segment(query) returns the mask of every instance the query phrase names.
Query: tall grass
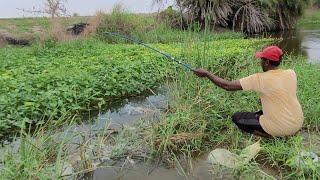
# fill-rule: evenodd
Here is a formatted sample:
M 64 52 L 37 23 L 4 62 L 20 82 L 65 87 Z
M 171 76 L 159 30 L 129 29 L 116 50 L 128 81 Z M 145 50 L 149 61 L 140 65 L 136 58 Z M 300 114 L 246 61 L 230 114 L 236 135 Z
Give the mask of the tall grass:
M 208 80 L 200 79 L 196 77 L 188 71 L 179 70 L 176 77 L 173 81 L 169 83 L 171 112 L 172 112 L 159 123 L 153 125 L 153 130 L 149 134 L 148 138 L 154 149 L 155 154 L 160 154 L 165 157 L 172 158 L 172 154 L 178 153 L 190 157 L 216 147 L 226 147 L 234 152 L 238 152 L 247 145 L 252 142 L 250 135 L 241 133 L 238 129 L 231 121 L 231 116 L 238 111 L 257 111 L 262 109 L 257 103 L 258 97 L 256 93 L 240 92 L 226 92 L 216 87 Z M 266 44 L 272 43 L 268 40 L 242 40 L 238 39 L 237 41 L 227 40 L 223 40 L 214 42 L 196 41 L 183 45 L 181 53 L 187 55 L 187 62 L 194 67 L 202 67 L 207 69 L 219 76 L 231 80 L 238 79 L 260 71 L 259 61 L 253 58 L 254 51 L 262 49 Z M 311 178 L 320 177 L 319 169 L 314 168 L 307 172 L 302 168 L 295 165 L 292 160 L 304 149 L 315 151 L 314 147 L 301 145 L 302 137 L 300 135 L 296 137 L 290 137 L 285 140 L 264 140 L 261 142 L 264 149 L 262 159 L 267 160 L 268 164 L 278 169 L 281 175 L 286 178 Z M 299 84 L 299 99 L 304 108 L 305 118 L 305 127 L 317 130 L 320 121 L 319 117 L 320 111 L 319 101 L 320 91 L 314 91 L 319 85 L 319 66 L 307 64 L 305 58 L 301 57 L 286 56 L 282 68 L 292 68 L 297 72 Z M 253 170 L 259 168 L 258 164 L 254 163 L 240 169 L 236 169 L 233 174 L 236 177 L 246 176 L 252 174 Z M 180 139 L 177 144 L 176 139 Z M 254 137 L 255 140 L 259 139 Z
M 69 134 L 67 132 L 59 133 L 53 133 L 52 124 L 51 126 L 51 130 L 48 130 L 46 125 L 35 129 L 31 128 L 21 129 L 20 133 L 18 134 L 10 141 L 13 142 L 0 148 L 3 153 L 1 155 L 0 178 L 1 179 L 60 179 L 60 178 L 64 171 L 66 160 L 65 160 L 68 155 L 69 154 L 65 154 L 65 146 L 72 138 L 72 136 L 66 136 Z M 56 122 L 60 122 L 64 119 L 62 118 Z
M 65 120 L 70 122 L 62 128 L 54 128 L 56 125 L 48 123 L 38 128 L 30 130 L 22 129 L 13 139 L 7 140 L 10 142 L 0 148 L 0 179 L 13 179 L 17 180 L 30 179 L 92 179 L 93 173 L 96 169 L 101 168 L 109 169 L 113 168 L 114 163 L 123 159 L 134 161 L 133 160 L 142 161 L 150 159 L 149 154 L 145 149 L 143 142 L 142 132 L 143 124 L 140 125 L 141 129 L 137 128 L 128 127 L 124 125 L 119 128 L 113 126 L 115 123 L 108 119 L 106 120 L 99 117 L 96 118 L 96 124 L 100 126 L 91 126 L 88 124 L 76 124 L 74 118 L 70 119 L 66 117 L 61 117 L 60 119 L 53 122 L 63 124 Z
M 166 20 L 163 21 L 155 15 L 145 15 L 133 14 L 128 11 L 124 6 L 120 5 L 116 5 L 113 10 L 110 14 L 98 14 L 101 16 L 101 20 L 99 24 L 96 29 L 96 34 L 99 38 L 104 40 L 110 43 L 130 43 L 127 41 L 122 39 L 109 37 L 102 33 L 107 31 L 110 32 L 117 33 L 131 37 L 147 43 L 167 43 L 186 42 L 186 39 L 190 39 L 190 37 L 196 38 L 203 37 L 206 33 L 207 41 L 219 39 L 232 38 L 239 38 L 243 37 L 242 33 L 236 33 L 228 31 L 223 33 L 216 33 L 212 32 L 208 33 L 198 30 L 192 29 L 193 33 L 190 34 L 191 30 L 187 31 L 183 31 L 179 29 L 172 28 Z

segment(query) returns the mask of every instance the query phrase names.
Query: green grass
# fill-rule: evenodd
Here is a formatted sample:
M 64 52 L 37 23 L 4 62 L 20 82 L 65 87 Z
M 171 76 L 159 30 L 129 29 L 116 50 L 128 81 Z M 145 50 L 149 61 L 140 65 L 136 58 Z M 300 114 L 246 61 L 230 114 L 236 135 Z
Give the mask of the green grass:
M 301 25 L 307 25 L 316 24 L 320 24 L 320 11 L 318 9 L 312 10 L 314 9 L 307 9 L 304 15 L 299 19 L 298 24 Z
M 119 34 L 125 35 L 132 38 L 148 44 L 153 43 L 157 43 L 166 44 L 183 42 L 184 43 L 199 41 L 200 39 L 205 41 L 207 42 L 224 39 L 237 39 L 242 38 L 245 36 L 241 33 L 233 32 L 229 31 L 217 33 L 218 32 L 208 32 L 200 31 L 196 33 L 192 31 L 183 31 L 176 29 L 172 29 L 165 27 L 167 26 L 164 26 L 157 28 L 150 31 L 141 33 L 142 34 L 133 33 L 132 35 L 123 33 Z M 98 37 L 104 41 L 108 43 L 117 44 L 124 44 L 133 43 L 127 40 L 117 38 L 113 38 L 109 36 L 103 35 L 102 35 Z M 118 31 L 107 30 L 110 32 L 116 32 Z
M 4 19 L 0 19 L 0 30 L 5 33 L 11 33 L 9 34 L 19 35 L 27 33 L 32 33 L 30 34 L 38 35 L 41 33 L 49 32 L 49 28 L 50 29 L 52 24 L 52 20 L 51 18 L 41 17 L 36 17 L 34 18 L 16 18 Z M 86 22 L 88 19 L 88 17 L 70 17 L 66 18 L 59 18 L 59 21 L 63 24 L 61 24 L 65 29 L 66 30 L 68 26 L 69 26 L 76 23 L 82 22 Z
M 31 29 L 36 27 L 42 30 L 42 31 L 46 31 L 49 29 L 50 25 L 50 19 L 46 18 L 18 18 L 14 19 L 0 19 L 0 29 L 8 33 L 20 34 L 23 33 L 30 33 L 34 31 Z
M 42 128 L 33 133 L 27 133 L 22 131 L 17 139 L 13 139 L 20 143 L 15 143 L 14 147 L 6 146 L 1 148 L 2 153 L 0 157 L 1 161 L 0 176 L 1 179 L 58 179 L 61 175 L 64 170 L 64 165 L 66 161 L 67 154 L 64 153 L 66 144 L 70 141 L 71 138 L 66 137 L 67 133 L 60 133 L 56 132 L 56 135 L 50 133 L 43 128 Z M 58 135 L 65 138 L 60 142 L 56 141 Z
M 89 135 L 93 132 L 85 127 L 80 126 L 82 125 L 72 126 L 74 123 L 74 119 L 65 117 L 61 117 L 58 121 L 62 124 L 64 120 L 68 119 L 69 122 L 68 127 L 63 130 L 56 129 L 52 125 L 39 127 L 35 130 L 26 132 L 23 129 L 17 137 L 13 139 L 14 143 L 1 147 L 1 152 L 0 159 L 1 163 L 0 170 L 0 179 L 67 179 L 71 177 L 78 178 L 89 173 L 95 169 L 97 165 L 100 165 L 100 158 L 104 157 L 103 153 L 116 153 L 115 150 L 108 152 L 101 152 L 102 148 L 105 147 L 104 143 L 111 137 L 108 131 L 109 123 L 105 127 L 101 127 L 94 134 L 94 138 Z M 92 154 L 96 148 L 99 155 Z M 109 145 L 113 144 L 118 145 L 116 143 L 109 143 Z M 107 166 L 100 166 L 106 168 Z

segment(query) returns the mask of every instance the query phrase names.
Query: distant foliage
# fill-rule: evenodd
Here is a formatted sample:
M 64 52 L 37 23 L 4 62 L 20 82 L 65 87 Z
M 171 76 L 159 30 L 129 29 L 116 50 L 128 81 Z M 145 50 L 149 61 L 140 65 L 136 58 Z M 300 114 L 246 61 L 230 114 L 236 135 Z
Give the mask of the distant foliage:
M 252 33 L 282 29 L 290 29 L 295 27 L 298 18 L 302 15 L 304 7 L 309 4 L 309 0 L 227 0 L 229 1 L 221 0 L 176 0 L 176 3 L 181 10 L 191 15 L 191 19 L 198 22 L 203 26 L 216 26 L 231 27 L 234 29 L 239 29 L 244 32 Z M 157 3 L 163 2 L 160 0 L 153 0 Z
M 153 25 L 148 21 L 154 19 L 150 18 L 144 18 L 143 16 L 135 14 L 130 13 L 129 11 L 120 4 L 118 4 L 113 7 L 111 14 L 103 14 L 102 20 L 99 24 L 96 29 L 96 34 L 100 35 L 103 38 L 108 38 L 103 35 L 103 33 L 107 31 L 109 32 L 113 32 L 129 36 L 133 36 L 134 35 L 137 37 L 142 36 L 148 31 L 153 28 L 149 26 Z M 111 41 L 111 38 L 107 40 Z
M 312 5 L 315 7 L 320 8 L 320 0 L 313 0 Z
M 164 21 L 170 25 L 172 27 L 177 28 L 186 27 L 186 25 L 182 18 L 181 17 L 181 13 L 173 8 L 174 7 L 170 6 L 168 8 L 160 12 L 158 17 L 158 21 Z

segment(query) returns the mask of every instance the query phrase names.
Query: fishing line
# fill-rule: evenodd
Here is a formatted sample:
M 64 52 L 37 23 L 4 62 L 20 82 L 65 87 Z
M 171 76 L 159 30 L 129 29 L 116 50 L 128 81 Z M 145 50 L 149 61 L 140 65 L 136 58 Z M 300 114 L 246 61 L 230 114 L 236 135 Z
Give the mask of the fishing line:
M 126 36 L 114 33 L 109 32 L 105 32 L 103 33 L 109 35 L 123 38 L 136 43 L 138 44 L 146 47 L 161 54 L 171 60 L 187 68 L 191 71 L 194 69 L 192 68 L 190 68 L 192 67 L 182 62 L 167 54 L 146 44 L 139 41 Z

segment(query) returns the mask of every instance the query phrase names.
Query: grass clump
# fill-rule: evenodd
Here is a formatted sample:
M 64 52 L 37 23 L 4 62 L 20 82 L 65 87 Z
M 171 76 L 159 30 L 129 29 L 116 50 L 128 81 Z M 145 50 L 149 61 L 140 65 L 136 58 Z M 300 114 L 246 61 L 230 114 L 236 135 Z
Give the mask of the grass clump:
M 67 154 L 64 153 L 66 149 L 65 145 L 69 142 L 71 138 L 67 137 L 68 133 L 51 133 L 54 131 L 46 129 L 45 125 L 41 128 L 39 128 L 33 132 L 27 132 L 22 129 L 18 135 L 11 140 L 15 143 L 1 146 L 1 152 L 2 152 L 0 157 L 1 161 L 0 168 L 0 179 L 59 179 L 63 173 L 65 166 Z M 58 141 L 59 137 L 63 139 L 62 141 Z

